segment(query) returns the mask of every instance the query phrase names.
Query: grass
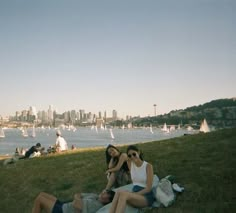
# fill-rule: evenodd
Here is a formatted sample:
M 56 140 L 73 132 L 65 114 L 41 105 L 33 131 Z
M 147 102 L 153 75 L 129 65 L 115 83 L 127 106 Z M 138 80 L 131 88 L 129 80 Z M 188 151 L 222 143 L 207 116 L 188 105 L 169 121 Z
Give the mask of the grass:
M 172 173 L 176 178 L 176 182 L 185 187 L 185 192 L 178 196 L 176 202 L 171 206 L 167 208 L 161 207 L 157 209 L 149 210 L 148 212 L 168 213 L 195 212 L 236 212 L 236 194 L 235 189 L 236 171 L 235 167 L 236 163 L 236 128 L 222 130 L 205 134 L 190 135 L 177 138 L 160 141 L 138 144 L 139 148 L 143 151 L 145 160 L 153 164 L 155 174 L 161 178 Z M 105 169 L 106 170 L 104 149 L 99 149 L 81 150 L 70 152 L 66 154 L 54 155 L 27 160 L 21 160 L 16 163 L 5 166 L 0 163 L 0 212 L 5 213 L 28 213 L 32 211 L 33 201 L 39 192 L 44 191 L 53 194 L 62 200 L 72 199 L 75 192 L 95 192 L 99 193 L 105 186 L 106 182 Z M 120 148 L 123 151 L 127 150 L 125 146 Z

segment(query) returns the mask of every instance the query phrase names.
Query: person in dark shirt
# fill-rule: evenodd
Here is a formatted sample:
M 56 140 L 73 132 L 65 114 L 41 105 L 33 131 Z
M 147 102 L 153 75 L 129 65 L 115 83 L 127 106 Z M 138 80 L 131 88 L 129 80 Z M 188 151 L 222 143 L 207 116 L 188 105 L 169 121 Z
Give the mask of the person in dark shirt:
M 41 145 L 42 144 L 38 143 L 36 145 L 31 147 L 27 152 L 26 150 L 25 156 L 20 157 L 19 159 L 22 159 L 29 158 L 31 154 L 33 154 L 35 152 L 39 152 L 40 150 L 40 152 L 44 150 L 43 146 L 42 148 Z

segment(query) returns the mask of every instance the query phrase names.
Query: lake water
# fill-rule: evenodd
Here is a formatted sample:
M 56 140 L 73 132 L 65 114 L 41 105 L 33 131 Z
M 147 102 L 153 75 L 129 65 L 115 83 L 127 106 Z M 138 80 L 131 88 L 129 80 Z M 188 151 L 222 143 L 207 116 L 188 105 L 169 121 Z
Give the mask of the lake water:
M 76 130 L 75 132 L 66 130 L 61 130 L 63 136 L 66 140 L 70 148 L 73 145 L 78 148 L 91 147 L 99 147 L 103 146 L 105 147 L 109 144 L 118 145 L 136 143 L 141 142 L 145 142 L 161 140 L 176 137 L 178 137 L 190 132 L 185 129 L 175 130 L 168 133 L 164 132 L 159 129 L 153 128 L 153 133 L 151 133 L 149 128 L 144 129 L 140 128 L 134 129 L 122 129 L 114 128 L 112 131 L 115 138 L 113 140 L 109 130 L 91 130 L 91 128 L 81 127 Z M 56 129 L 42 129 L 38 128 L 36 131 L 36 137 L 26 137 L 28 138 L 23 137 L 21 131 L 18 129 L 4 129 L 6 138 L 0 138 L 0 155 L 10 155 L 14 154 L 16 147 L 29 148 L 39 142 L 46 150 L 50 145 L 54 145 L 56 140 Z M 30 129 L 29 132 L 30 135 Z

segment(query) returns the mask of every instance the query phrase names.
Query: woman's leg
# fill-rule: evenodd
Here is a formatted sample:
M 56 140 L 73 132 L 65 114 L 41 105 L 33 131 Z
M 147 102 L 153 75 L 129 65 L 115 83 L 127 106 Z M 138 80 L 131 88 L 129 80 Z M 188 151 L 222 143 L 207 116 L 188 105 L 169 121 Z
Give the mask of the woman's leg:
M 113 199 L 111 207 L 109 211 L 109 213 L 115 213 L 117 208 L 118 201 L 120 196 L 121 191 L 117 191 L 115 194 L 114 198 Z
M 119 199 L 117 203 L 116 209 L 115 213 L 123 213 L 125 211 L 126 205 L 127 204 L 129 204 L 134 207 L 142 208 L 148 206 L 148 203 L 146 199 L 143 195 L 140 195 L 136 193 L 124 191 L 122 191 L 121 193 L 120 191 Z
M 46 211 L 44 212 L 51 213 L 52 210 L 55 203 L 57 199 L 55 196 L 45 193 L 46 192 L 41 192 L 37 197 L 34 202 L 34 207 L 33 205 L 32 213 L 41 213 L 42 210 L 44 210 Z

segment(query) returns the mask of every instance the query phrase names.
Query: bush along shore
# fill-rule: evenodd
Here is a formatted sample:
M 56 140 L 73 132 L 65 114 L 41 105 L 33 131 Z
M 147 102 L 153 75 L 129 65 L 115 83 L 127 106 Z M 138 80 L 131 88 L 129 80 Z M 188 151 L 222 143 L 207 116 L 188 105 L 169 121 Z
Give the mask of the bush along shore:
M 236 171 L 235 167 L 236 163 L 236 128 L 232 129 L 226 129 L 204 134 L 189 135 L 167 140 L 137 144 L 139 148 L 143 151 L 145 160 L 153 164 L 154 171 L 160 178 L 170 175 L 175 175 L 175 181 L 185 188 L 184 192 L 178 196 L 174 204 L 167 208 L 163 207 L 156 209 L 148 210 L 147 212 L 169 213 L 178 212 L 236 212 L 236 194 L 235 189 Z M 80 150 L 61 154 L 57 154 L 19 161 L 13 164 L 3 166 L 3 159 L 0 163 L 0 212 L 9 213 L 30 213 L 33 205 L 33 201 L 40 191 L 44 191 L 52 194 L 63 200 L 68 200 L 73 199 L 74 193 L 81 192 L 94 192 L 98 193 L 105 187 L 106 181 L 106 177 L 105 172 L 106 168 L 104 147 L 99 149 Z M 127 146 L 123 146 L 119 148 L 125 152 Z

